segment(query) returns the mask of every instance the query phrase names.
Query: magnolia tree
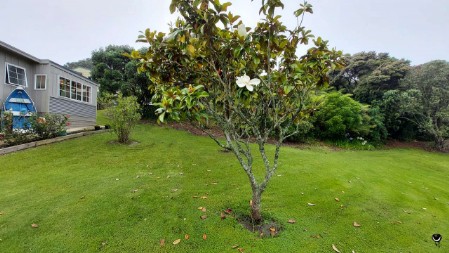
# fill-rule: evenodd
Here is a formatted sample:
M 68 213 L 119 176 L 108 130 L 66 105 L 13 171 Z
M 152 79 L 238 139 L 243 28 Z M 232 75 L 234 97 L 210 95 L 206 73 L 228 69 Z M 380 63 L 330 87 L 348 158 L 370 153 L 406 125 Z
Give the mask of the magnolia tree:
M 133 52 L 130 56 L 141 61 L 139 71 L 145 72 L 155 85 L 154 101 L 158 106 L 159 121 L 163 122 L 167 116 L 175 120 L 188 120 L 204 130 L 219 145 L 232 151 L 246 174 L 252 190 L 251 217 L 256 224 L 262 222 L 261 207 L 261 197 L 278 166 L 281 145 L 284 140 L 296 132 L 295 125 L 303 118 L 310 93 L 328 84 L 327 72 L 339 66 L 341 53 L 334 50 L 328 50 L 327 42 L 319 38 L 315 39 L 310 31 L 301 26 L 305 12 L 312 13 L 311 5 L 306 2 L 302 3 L 294 13 L 298 21 L 297 26 L 289 29 L 281 22 L 281 16 L 275 14 L 278 8 L 284 8 L 281 0 L 263 0 L 259 13 L 265 17 L 253 28 L 246 27 L 237 15 L 232 14 L 227 9 L 232 3 L 222 3 L 218 0 L 172 0 L 170 7 L 171 13 L 178 12 L 180 16 L 168 34 L 147 29 L 137 40 L 149 43 L 149 50 L 145 53 Z M 296 56 L 297 49 L 301 44 L 306 45 L 313 40 L 313 45 L 302 57 Z M 208 132 L 207 124 L 212 124 L 222 130 L 222 136 L 216 136 Z M 265 149 L 270 138 L 274 144 L 274 151 L 269 152 Z M 255 166 L 255 159 L 261 159 L 263 167 Z M 252 149 L 253 142 L 257 147 Z

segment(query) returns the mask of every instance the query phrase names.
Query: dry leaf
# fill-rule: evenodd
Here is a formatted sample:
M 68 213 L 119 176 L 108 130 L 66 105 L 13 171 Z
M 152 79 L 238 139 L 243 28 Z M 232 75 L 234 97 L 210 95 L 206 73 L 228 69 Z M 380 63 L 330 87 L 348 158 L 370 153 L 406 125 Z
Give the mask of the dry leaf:
M 335 201 L 339 202 L 341 200 L 339 198 L 335 198 Z
M 294 219 L 290 219 L 289 218 L 288 223 L 292 224 L 296 223 L 296 220 Z
M 276 228 L 272 227 L 270 227 L 270 230 L 269 228 L 271 236 L 274 236 L 276 233 Z
M 338 249 L 333 243 L 332 245 L 332 249 L 336 252 L 341 253 Z
M 353 226 L 356 227 L 361 227 L 361 225 L 356 222 L 357 221 L 354 221 Z
M 233 244 L 232 249 L 235 249 L 239 247 L 239 245 L 234 245 Z
M 308 206 L 315 206 L 317 204 L 309 203 L 308 202 Z
M 204 241 L 205 240 L 207 239 L 207 235 L 205 234 L 204 233 L 202 237 Z
M 206 212 L 207 211 L 205 207 L 204 206 L 201 210 L 202 212 Z
M 226 209 L 224 212 L 227 214 L 231 214 L 232 213 L 232 209 L 230 208 Z
M 207 199 L 207 196 L 202 196 L 201 199 Z
M 31 224 L 31 227 L 33 228 L 37 228 L 40 226 L 37 224 L 33 224 L 35 223 Z
M 173 245 L 176 245 L 180 243 L 181 241 L 181 239 L 176 239 L 178 240 L 173 241 Z
M 310 237 L 318 239 L 321 239 L 323 237 L 319 234 L 315 234 L 317 235 L 311 235 Z
M 191 197 L 193 198 L 199 198 L 199 196 L 195 196 L 197 195 L 193 196 Z
M 251 206 L 253 206 L 253 201 L 251 199 L 249 202 L 250 207 Z
M 220 217 L 222 220 L 226 218 L 226 215 L 222 212 L 221 211 Z
M 189 240 L 190 236 L 189 234 L 185 234 L 185 240 Z
M 201 207 L 196 208 L 199 210 L 202 210 L 204 208 L 200 206 Z
M 353 249 L 352 252 L 352 253 L 356 253 Z
M 207 215 L 203 215 L 199 217 L 202 219 L 203 220 L 207 219 Z
M 244 251 L 244 249 L 242 248 L 238 248 L 238 251 L 241 253 L 245 252 Z
M 161 247 L 165 246 L 165 239 L 161 239 L 160 241 L 160 245 Z

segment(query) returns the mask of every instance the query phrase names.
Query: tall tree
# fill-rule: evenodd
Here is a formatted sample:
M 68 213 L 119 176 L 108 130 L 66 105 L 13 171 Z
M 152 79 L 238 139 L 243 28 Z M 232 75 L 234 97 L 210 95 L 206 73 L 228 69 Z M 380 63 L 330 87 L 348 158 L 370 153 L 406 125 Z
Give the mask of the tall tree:
M 288 137 L 295 132 L 295 128 L 289 127 L 300 120 L 302 111 L 310 93 L 328 83 L 327 73 L 337 65 L 341 52 L 328 50 L 327 42 L 319 38 L 313 40 L 314 44 L 302 58 L 296 55 L 297 47 L 302 44 L 308 44 L 313 35 L 300 24 L 306 12 L 312 12 L 312 6 L 305 1 L 294 14 L 298 19 L 298 26 L 288 29 L 281 21 L 281 17 L 274 14 L 277 8 L 283 8 L 282 0 L 263 0 L 260 12 L 265 17 L 253 28 L 247 28 L 238 17 L 226 10 L 231 3 L 222 3 L 218 0 L 172 0 L 170 7 L 172 13 L 178 11 L 181 16 L 170 30 L 169 34 L 147 30 L 138 39 L 150 45 L 146 53 L 133 52 L 132 56 L 141 62 L 140 71 L 147 73 L 155 87 L 160 122 L 167 116 L 177 120 L 186 119 L 196 123 L 202 128 L 207 119 L 221 129 L 226 141 L 224 142 L 212 133 L 208 133 L 221 147 L 229 147 L 236 157 L 248 178 L 252 192 L 251 207 L 251 217 L 256 224 L 262 221 L 261 197 L 272 177 L 278 168 L 281 144 Z M 266 145 L 270 136 L 275 136 L 275 148 L 273 152 L 267 151 Z M 259 156 L 254 156 L 255 150 L 251 147 L 254 140 Z M 262 167 L 255 166 L 257 157 L 261 159 Z
M 125 71 L 125 67 L 128 62 L 130 62 L 129 58 L 124 55 L 127 53 L 132 53 L 133 48 L 125 45 L 123 46 L 110 45 L 105 48 L 101 48 L 92 52 L 92 60 L 93 68 L 91 74 L 93 80 L 100 84 L 100 93 L 106 92 L 114 94 L 121 91 L 122 87 L 127 85 L 127 83 L 124 75 Z
M 331 85 L 344 93 L 349 93 L 354 94 L 354 98 L 360 102 L 368 104 L 372 104 L 374 101 L 382 99 L 383 94 L 387 91 L 397 89 L 402 78 L 404 78 L 410 67 L 410 62 L 403 59 L 399 60 L 390 56 L 386 53 L 366 52 L 362 52 L 351 55 L 345 55 L 345 61 L 346 65 L 342 70 L 334 71 L 331 75 Z
M 449 62 L 440 60 L 436 60 L 413 68 L 403 81 L 402 85 L 405 91 L 401 95 L 403 98 L 403 112 L 410 114 L 406 118 L 417 125 L 423 131 L 433 137 L 436 148 L 440 150 L 445 149 L 445 142 L 449 136 Z

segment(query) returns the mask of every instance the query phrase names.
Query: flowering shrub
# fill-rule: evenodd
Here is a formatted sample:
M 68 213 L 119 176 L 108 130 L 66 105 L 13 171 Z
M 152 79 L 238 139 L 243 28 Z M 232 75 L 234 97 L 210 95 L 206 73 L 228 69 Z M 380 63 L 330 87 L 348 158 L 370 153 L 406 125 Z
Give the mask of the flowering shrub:
M 68 121 L 70 115 L 50 114 L 46 114 L 39 117 L 35 116 L 30 120 L 32 131 L 41 139 L 46 139 L 56 137 L 62 135 L 66 133 L 66 127 L 70 125 Z
M 12 113 L 8 111 L 9 112 L 4 112 L 3 117 L 3 127 L 4 132 L 3 136 L 5 144 L 8 146 L 16 145 L 25 143 L 33 140 L 34 138 L 33 134 L 30 130 L 29 128 L 30 124 L 25 123 L 24 125 L 24 129 L 13 129 L 13 115 Z

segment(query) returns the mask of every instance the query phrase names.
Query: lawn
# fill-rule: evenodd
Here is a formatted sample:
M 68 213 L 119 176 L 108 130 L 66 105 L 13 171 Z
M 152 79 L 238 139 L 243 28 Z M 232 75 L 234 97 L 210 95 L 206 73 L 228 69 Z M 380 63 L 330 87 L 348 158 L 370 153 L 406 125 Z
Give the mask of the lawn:
M 273 179 L 263 197 L 263 211 L 265 216 L 275 219 L 282 224 L 283 229 L 278 237 L 262 239 L 247 230 L 233 217 L 248 213 L 249 209 L 250 190 L 246 178 L 232 154 L 223 152 L 207 137 L 192 136 L 188 133 L 151 125 L 139 125 L 132 138 L 138 142 L 127 146 L 114 143 L 114 135 L 103 133 L 0 156 L 0 252 L 240 252 L 280 252 L 333 252 L 333 244 L 342 252 L 445 252 L 449 252 L 449 155 L 411 149 L 403 149 L 368 151 L 336 151 L 326 147 L 283 148 L 279 172 Z M 436 247 L 430 237 L 436 231 L 444 236 L 440 248 Z M 232 208 L 233 214 L 222 220 L 219 215 L 226 208 Z M 182 239 L 178 245 L 172 245 L 175 239 Z M 288 219 L 295 219 L 297 223 L 289 224 Z M 161 246 L 160 239 L 165 239 L 165 246 Z

